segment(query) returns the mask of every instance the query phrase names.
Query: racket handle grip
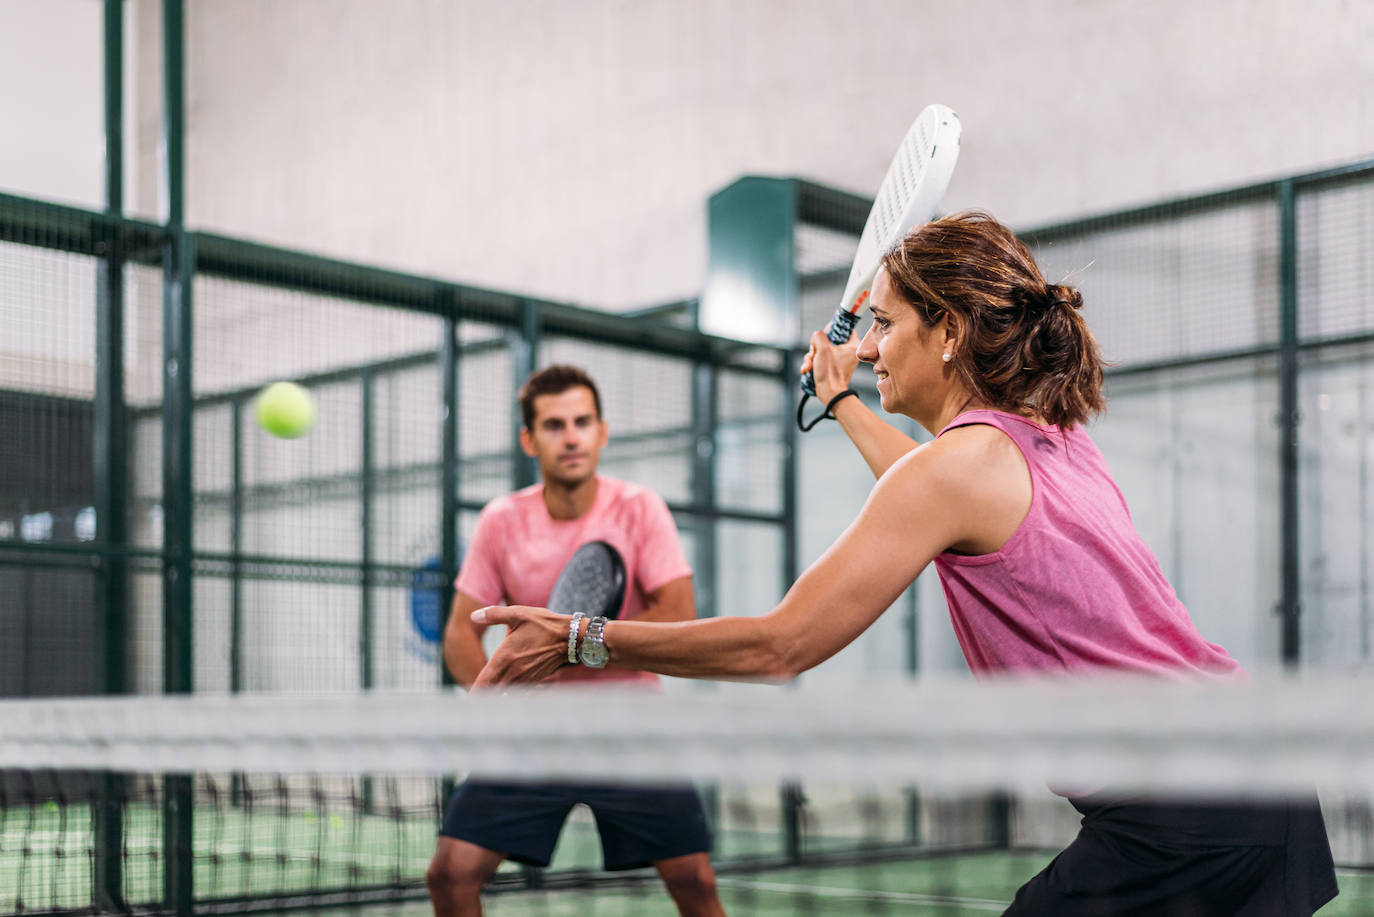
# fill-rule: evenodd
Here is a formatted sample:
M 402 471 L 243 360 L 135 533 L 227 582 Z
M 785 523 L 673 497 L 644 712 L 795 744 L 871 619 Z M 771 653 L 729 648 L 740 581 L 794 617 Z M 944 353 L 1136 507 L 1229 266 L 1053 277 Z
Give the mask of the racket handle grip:
M 827 337 L 833 344 L 838 345 L 846 343 L 850 338 L 859 318 L 858 314 L 847 310 L 841 307 L 836 312 L 827 331 Z M 801 388 L 805 395 L 816 396 L 813 371 L 808 371 L 802 375 Z

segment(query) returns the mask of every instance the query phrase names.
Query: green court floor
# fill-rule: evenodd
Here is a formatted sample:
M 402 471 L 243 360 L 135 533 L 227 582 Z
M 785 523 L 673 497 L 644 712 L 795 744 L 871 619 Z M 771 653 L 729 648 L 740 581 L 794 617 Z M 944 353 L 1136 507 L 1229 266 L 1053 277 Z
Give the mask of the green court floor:
M 296 892 L 384 883 L 400 877 L 419 895 L 418 883 L 433 848 L 435 827 L 428 819 L 339 818 L 262 812 L 250 820 L 239 815 L 199 818 L 196 828 L 198 898 Z M 1044 866 L 1053 852 L 974 852 L 874 864 L 785 869 L 746 874 L 727 872 L 720 877 L 721 896 L 730 915 L 855 914 L 943 915 L 948 916 L 1000 914 L 1020 884 Z M 19 912 L 11 895 L 18 893 L 26 911 L 88 906 L 91 883 L 89 816 L 79 807 L 44 809 L 8 812 L 0 827 L 0 914 Z M 493 917 L 623 915 L 671 915 L 677 913 L 656 878 L 597 890 L 515 891 L 487 895 L 487 913 Z M 161 886 L 157 812 L 130 809 L 126 829 L 126 891 L 132 903 L 155 903 Z M 1340 870 L 1341 896 L 1320 911 L 1321 917 L 1366 917 L 1374 913 L 1374 871 Z M 566 828 L 553 864 L 556 869 L 594 870 L 600 866 L 599 846 L 593 824 L 573 819 Z M 349 911 L 355 917 L 425 917 L 429 905 L 418 901 Z M 736 852 L 774 853 L 777 835 L 730 838 Z
M 722 876 L 721 895 L 727 913 L 735 917 L 783 917 L 787 915 L 902 915 L 908 917 L 985 917 L 1003 912 L 1021 882 L 1039 870 L 1053 855 L 1049 853 L 991 853 L 872 865 L 780 870 L 748 877 Z M 600 917 L 620 915 L 650 917 L 673 917 L 677 912 L 659 885 L 649 884 L 636 888 L 589 892 L 516 892 L 486 896 L 487 917 Z M 1368 917 L 1374 913 L 1374 872 L 1339 870 L 1341 896 L 1319 911 L 1319 917 Z M 425 904 L 417 904 L 397 913 L 397 917 L 423 917 L 430 912 Z
M 194 885 L 198 899 L 263 895 L 308 894 L 313 890 L 388 885 L 400 879 L 419 884 L 434 847 L 437 818 L 392 818 L 385 815 L 345 817 L 330 813 L 258 811 L 247 815 L 242 809 L 199 810 L 194 824 Z M 86 805 L 48 806 L 0 809 L 0 915 L 36 910 L 81 909 L 90 906 L 95 842 L 90 810 Z M 137 804 L 125 808 L 122 869 L 124 898 L 132 907 L 151 906 L 160 901 L 163 881 L 162 813 L 155 805 Z
M 344 892 L 348 889 L 399 885 L 419 889 L 434 847 L 439 820 L 437 813 L 396 815 L 383 807 L 374 815 L 305 811 L 277 812 L 270 805 L 251 810 L 225 805 L 198 810 L 194 825 L 194 887 L 197 900 L 267 896 L 307 897 L 316 892 Z M 94 833 L 88 805 L 49 805 L 0 808 L 0 915 L 42 910 L 84 909 L 92 900 Z M 156 805 L 136 804 L 125 807 L 122 868 L 124 899 L 134 907 L 154 907 L 160 900 L 163 886 L 162 813 Z M 569 819 L 554 855 L 551 871 L 599 871 L 602 861 L 599 838 L 589 814 L 581 811 Z M 717 838 L 721 852 L 730 856 L 781 856 L 783 839 L 777 831 L 734 831 L 724 832 Z M 519 873 L 519 866 L 507 862 L 502 871 Z

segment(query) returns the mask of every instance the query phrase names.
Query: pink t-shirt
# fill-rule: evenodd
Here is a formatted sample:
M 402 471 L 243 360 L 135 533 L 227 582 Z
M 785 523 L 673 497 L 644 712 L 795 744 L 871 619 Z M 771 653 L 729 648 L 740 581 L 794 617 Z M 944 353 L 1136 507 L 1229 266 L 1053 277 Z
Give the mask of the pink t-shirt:
M 1081 427 L 1065 431 L 1004 412 L 979 410 L 959 415 L 940 435 L 956 427 L 983 423 L 1003 431 L 1018 446 L 1029 467 L 1033 491 L 1030 509 L 1020 526 L 998 552 L 978 557 L 944 553 L 935 559 L 958 640 L 972 672 L 1077 672 L 1103 668 L 1149 674 L 1241 676 L 1241 668 L 1222 648 L 1203 639 L 1131 521 L 1125 499 L 1111 477 L 1100 450 Z
M 627 574 L 626 598 L 619 618 L 633 618 L 644 610 L 646 596 L 671 581 L 691 575 L 670 510 L 659 496 L 645 487 L 598 475 L 596 497 L 591 510 L 574 520 L 555 520 L 547 513 L 540 483 L 492 501 L 482 511 L 455 586 L 469 597 L 489 605 L 501 604 L 544 606 L 561 571 L 579 546 L 598 539 L 614 546 L 623 558 Z M 657 684 L 658 675 L 616 668 L 613 664 L 597 671 L 581 665 L 564 667 L 552 677 L 557 680 L 628 680 Z

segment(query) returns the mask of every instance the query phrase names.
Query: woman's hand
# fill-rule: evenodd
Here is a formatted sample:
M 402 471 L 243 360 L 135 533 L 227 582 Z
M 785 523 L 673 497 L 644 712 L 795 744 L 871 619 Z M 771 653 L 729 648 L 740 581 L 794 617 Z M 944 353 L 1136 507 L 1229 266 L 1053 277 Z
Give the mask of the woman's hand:
M 473 612 L 471 620 L 480 624 L 508 626 L 508 632 L 473 684 L 473 691 L 494 685 L 540 682 L 567 663 L 567 649 L 571 616 L 557 614 L 543 608 L 524 606 L 489 606 Z
M 812 336 L 809 349 L 800 368 L 801 373 L 813 371 L 817 396 L 822 403 L 826 403 L 837 394 L 847 389 L 859 361 L 857 356 L 858 344 L 858 335 L 852 335 L 844 345 L 834 345 L 824 332 L 815 332 Z

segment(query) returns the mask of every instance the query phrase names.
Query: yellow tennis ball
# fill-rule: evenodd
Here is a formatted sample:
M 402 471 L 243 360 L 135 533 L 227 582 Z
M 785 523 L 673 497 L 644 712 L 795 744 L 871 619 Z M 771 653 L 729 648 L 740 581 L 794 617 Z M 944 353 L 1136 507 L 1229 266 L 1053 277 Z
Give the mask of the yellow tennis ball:
M 313 396 L 304 388 L 292 382 L 275 382 L 263 389 L 257 397 L 255 408 L 258 423 L 265 431 L 275 436 L 288 439 L 300 437 L 309 431 L 316 421 L 317 411 Z

